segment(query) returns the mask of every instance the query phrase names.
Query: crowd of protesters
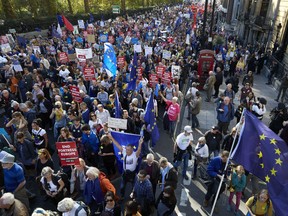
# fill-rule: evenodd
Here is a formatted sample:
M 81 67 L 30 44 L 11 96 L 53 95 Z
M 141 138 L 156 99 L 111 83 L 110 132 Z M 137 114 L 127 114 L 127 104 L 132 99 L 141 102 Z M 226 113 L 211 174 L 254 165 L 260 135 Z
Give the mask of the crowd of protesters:
M 149 13 L 134 16 L 119 17 L 114 20 L 102 21 L 91 23 L 96 43 L 88 42 L 83 31 L 78 34 L 67 33 L 60 38 L 54 37 L 50 38 L 38 37 L 29 41 L 25 47 L 16 44 L 10 52 L 0 54 L 1 72 L 1 103 L 5 120 L 4 126 L 11 138 L 11 144 L 0 153 L 4 176 L 4 194 L 0 200 L 0 205 L 5 215 L 28 215 L 34 210 L 33 215 L 57 215 L 57 212 L 50 212 L 40 208 L 30 209 L 29 201 L 35 196 L 25 187 L 27 181 L 35 178 L 41 192 L 41 196 L 53 203 L 58 212 L 64 215 L 121 215 L 123 200 L 130 196 L 124 207 L 124 215 L 150 215 L 155 211 L 160 215 L 172 215 L 177 202 L 174 191 L 178 183 L 177 170 L 183 159 L 182 177 L 188 179 L 186 173 L 192 150 L 192 128 L 199 128 L 201 124 L 196 117 L 201 112 L 202 96 L 198 90 L 197 59 L 201 45 L 198 25 L 192 30 L 193 22 L 186 15 L 191 13 L 189 6 L 182 6 L 158 8 Z M 193 179 L 197 177 L 197 164 L 209 161 L 208 173 L 213 178 L 219 176 L 222 164 L 226 163 L 236 131 L 235 127 L 229 133 L 229 124 L 234 117 L 240 122 L 236 127 L 241 127 L 240 118 L 244 108 L 252 112 L 261 120 L 266 110 L 266 99 L 257 97 L 253 90 L 253 76 L 260 72 L 265 54 L 262 46 L 242 47 L 235 37 L 229 37 L 229 44 L 224 51 L 216 47 L 215 53 L 222 55 L 221 60 L 215 60 L 215 70 L 210 72 L 206 82 L 207 104 L 214 97 L 217 104 L 217 116 L 218 124 L 199 139 L 195 149 L 194 172 Z M 177 123 L 180 119 L 180 113 L 182 101 L 187 104 L 192 125 L 184 127 L 184 132 L 177 136 L 174 148 L 175 157 L 174 164 L 163 157 L 156 161 L 153 154 L 149 152 L 151 136 L 151 131 L 144 120 L 144 111 L 151 92 L 155 92 L 154 104 L 156 117 L 158 117 L 158 108 L 164 106 L 163 125 L 172 138 Z M 137 150 L 131 145 L 126 146 L 121 179 L 121 189 L 115 188 L 111 181 L 120 176 L 116 166 L 116 159 L 113 145 L 123 153 L 125 149 L 109 134 L 112 129 L 108 127 L 108 117 L 115 117 L 115 108 L 116 92 L 119 97 L 121 108 L 121 118 L 127 119 L 127 133 L 142 134 Z M 118 76 L 110 77 L 102 63 L 104 48 L 100 38 L 101 33 L 109 34 L 109 42 L 113 43 L 117 57 L 125 57 L 124 65 L 117 68 Z M 137 38 L 142 47 L 148 46 L 154 48 L 151 55 L 137 53 L 137 67 L 143 70 L 142 78 L 138 79 L 134 90 L 126 92 L 133 63 L 133 45 L 124 41 L 126 35 Z M 76 141 L 80 165 L 70 166 L 62 166 L 58 172 L 53 171 L 59 168 L 55 142 Z M 85 80 L 83 74 L 84 65 L 78 58 L 62 65 L 57 53 L 75 54 L 75 48 L 92 48 L 94 58 L 86 60 L 86 67 L 94 68 L 95 76 L 92 80 Z M 282 101 L 272 112 L 270 127 L 276 133 L 282 131 L 281 137 L 287 140 L 287 112 L 281 96 Z M 172 65 L 181 66 L 181 75 L 165 82 L 159 76 L 158 83 L 152 83 L 149 74 L 156 74 L 156 66 L 165 67 L 165 73 L 171 72 Z M 242 192 L 246 186 L 243 168 L 238 166 L 231 179 L 239 184 L 238 175 L 243 179 L 236 188 L 237 203 L 235 209 L 237 213 Z M 217 188 L 217 183 L 209 185 L 204 204 L 205 207 Z M 70 86 L 77 86 L 80 90 L 81 102 L 77 102 L 70 91 Z M 181 92 L 184 83 L 191 84 L 185 97 Z M 171 51 L 171 59 L 163 59 L 162 50 Z M 218 91 L 225 80 L 227 87 L 223 94 Z M 15 62 L 19 62 L 24 71 L 15 70 Z M 132 192 L 128 194 L 126 188 L 127 183 L 132 183 Z M 281 87 L 285 96 L 288 77 Z M 234 107 L 238 92 L 240 103 L 239 107 Z M 160 195 L 156 197 L 157 185 L 160 185 Z M 233 196 L 232 191 L 228 201 L 231 206 Z M 38 46 L 41 52 L 34 50 L 32 46 Z M 198 13 L 197 19 L 202 20 L 202 14 Z M 138 158 L 142 159 L 141 164 L 137 165 Z M 238 84 L 243 76 L 242 86 Z M 228 54 L 234 52 L 233 58 Z M 280 91 L 277 101 L 281 98 Z M 215 157 L 210 159 L 212 152 Z M 225 150 L 219 155 L 220 150 Z

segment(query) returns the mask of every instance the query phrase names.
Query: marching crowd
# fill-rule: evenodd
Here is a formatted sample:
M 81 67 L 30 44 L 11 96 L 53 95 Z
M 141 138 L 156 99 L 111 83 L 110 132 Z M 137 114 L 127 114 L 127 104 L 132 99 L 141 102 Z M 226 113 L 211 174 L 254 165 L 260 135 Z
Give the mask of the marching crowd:
M 199 34 L 200 22 L 196 22 L 196 28 L 192 29 L 192 19 L 185 16 L 191 13 L 189 6 L 183 5 L 155 9 L 148 13 L 140 15 L 121 17 L 92 25 L 96 43 L 89 43 L 83 33 L 76 34 L 68 33 L 61 38 L 54 37 L 50 38 L 38 37 L 29 41 L 25 47 L 16 43 L 11 52 L 0 54 L 1 87 L 1 96 L 0 101 L 3 111 L 4 126 L 12 141 L 0 152 L 1 172 L 0 185 L 4 192 L 0 200 L 2 215 L 42 215 L 112 215 L 152 215 L 154 210 L 159 215 L 172 215 L 177 202 L 174 191 L 178 182 L 178 169 L 183 161 L 182 177 L 187 180 L 188 159 L 194 158 L 193 180 L 197 178 L 198 165 L 208 163 L 207 174 L 210 181 L 203 206 L 207 206 L 210 199 L 214 197 L 234 139 L 242 125 L 241 115 L 245 107 L 261 120 L 266 110 L 267 99 L 257 97 L 253 91 L 254 74 L 261 73 L 266 55 L 262 46 L 252 46 L 242 47 L 236 37 L 229 36 L 229 43 L 224 51 L 216 47 L 215 53 L 222 56 L 221 60 L 215 60 L 215 69 L 211 71 L 203 87 L 207 94 L 205 102 L 210 102 L 213 96 L 217 105 L 217 116 L 218 124 L 198 139 L 195 149 L 191 148 L 193 141 L 192 128 L 202 127 L 196 116 L 201 112 L 202 98 L 203 94 L 198 90 L 197 61 L 201 47 Z M 188 118 L 193 123 L 184 127 L 184 132 L 177 136 L 174 147 L 174 161 L 169 162 L 164 156 L 157 161 L 149 150 L 151 139 L 151 126 L 144 121 L 145 109 L 151 94 L 154 95 L 155 116 L 164 108 L 163 125 L 172 138 L 177 123 L 180 119 L 181 104 L 187 105 L 189 112 Z M 259 192 L 257 179 L 246 172 L 242 166 L 237 166 L 231 177 L 232 184 L 227 210 L 231 211 L 233 194 L 236 194 L 235 214 L 239 214 L 238 208 L 248 177 L 253 179 L 253 194 L 259 194 L 248 199 L 246 204 L 252 215 L 272 215 L 273 208 L 266 190 Z M 137 149 L 132 145 L 128 145 L 124 148 L 110 133 L 112 129 L 108 127 L 108 117 L 116 117 L 115 103 L 119 95 L 121 118 L 127 120 L 127 128 L 123 132 L 142 135 Z M 287 142 L 288 119 L 287 110 L 283 102 L 288 84 L 288 75 L 282 79 L 281 90 L 276 100 L 282 99 L 277 107 L 271 111 L 271 122 L 269 126 L 275 133 L 281 132 L 280 136 Z M 124 65 L 117 67 L 118 75 L 110 78 L 102 62 L 104 49 L 99 37 L 103 33 L 107 33 L 118 57 L 125 57 Z M 76 141 L 79 158 L 79 165 L 71 166 L 62 166 L 57 173 L 59 166 L 55 142 Z M 41 197 L 55 205 L 54 212 L 40 208 L 31 209 L 29 204 L 35 196 L 26 186 L 26 181 L 32 181 L 38 184 Z M 75 48 L 92 48 L 94 58 L 86 59 L 86 66 L 78 59 L 62 64 L 57 53 L 75 54 Z M 165 67 L 164 73 L 170 73 L 173 65 L 180 66 L 181 74 L 167 82 L 158 77 L 158 84 L 150 81 L 150 74 L 156 74 L 156 67 Z M 133 65 L 133 44 L 124 41 L 127 34 L 138 39 L 138 45 L 153 47 L 153 54 L 146 55 L 142 52 L 137 54 L 137 65 Z M 123 171 L 119 190 L 110 182 L 120 175 L 117 168 L 114 147 L 123 154 Z M 143 72 L 136 82 L 136 88 L 129 91 L 124 90 L 129 84 L 132 67 L 140 68 Z M 94 68 L 95 78 L 85 81 L 83 73 L 84 67 Z M 76 101 L 70 90 L 71 85 L 79 88 L 80 102 Z M 162 55 L 163 49 L 172 53 L 170 59 L 164 59 Z M 236 117 L 238 123 L 229 133 L 229 124 Z M 181 92 L 186 82 L 190 86 L 186 94 Z M 219 93 L 219 87 L 224 83 L 227 87 L 223 93 Z M 15 70 L 16 61 L 21 65 L 23 71 Z M 128 193 L 125 186 L 132 183 L 132 192 Z M 277 74 L 277 65 L 273 63 L 271 71 Z M 160 185 L 160 195 L 156 197 L 157 185 Z M 32 46 L 38 46 L 41 52 L 34 50 Z M 198 13 L 197 19 L 202 20 L 202 14 Z M 241 105 L 235 107 L 237 98 Z M 268 85 L 271 81 L 273 74 L 269 76 Z M 235 55 L 230 57 L 232 50 Z

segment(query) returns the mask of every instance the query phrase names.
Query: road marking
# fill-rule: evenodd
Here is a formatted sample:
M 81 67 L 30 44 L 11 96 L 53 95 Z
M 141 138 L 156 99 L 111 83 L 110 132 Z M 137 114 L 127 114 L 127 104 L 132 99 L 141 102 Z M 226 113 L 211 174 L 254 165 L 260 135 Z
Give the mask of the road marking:
M 190 171 L 186 172 L 186 173 L 189 179 L 187 181 L 184 177 L 183 181 L 183 184 L 187 186 L 191 184 L 192 171 Z
M 183 206 L 187 206 L 187 203 L 186 203 L 188 200 L 187 192 L 185 191 L 188 189 L 182 188 L 180 200 L 180 204 L 178 205 Z M 189 193 L 189 190 L 188 191 Z
M 180 211 L 177 205 L 176 204 L 175 210 L 174 210 L 177 216 L 186 216 L 186 213 L 184 213 L 180 212 Z

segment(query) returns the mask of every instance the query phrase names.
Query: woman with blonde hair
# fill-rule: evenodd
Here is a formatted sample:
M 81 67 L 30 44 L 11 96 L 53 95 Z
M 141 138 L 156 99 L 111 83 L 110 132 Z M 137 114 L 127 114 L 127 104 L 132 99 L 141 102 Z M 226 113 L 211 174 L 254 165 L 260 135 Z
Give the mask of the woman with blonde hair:
M 36 176 L 40 176 L 43 168 L 46 167 L 51 167 L 49 168 L 54 169 L 54 164 L 51 156 L 48 150 L 44 148 L 38 150 L 38 158 L 36 162 Z
M 60 101 L 56 101 L 55 104 L 54 108 L 53 108 L 51 113 L 50 115 L 50 119 L 54 119 L 54 137 L 56 141 L 57 139 L 61 128 L 66 126 L 66 112 L 62 107 L 62 103 Z
M 248 213 L 247 216 L 259 215 L 263 215 L 272 216 L 273 214 L 273 206 L 271 201 L 269 197 L 268 191 L 265 189 L 263 189 L 256 195 L 249 198 L 246 203 L 246 208 L 248 209 Z

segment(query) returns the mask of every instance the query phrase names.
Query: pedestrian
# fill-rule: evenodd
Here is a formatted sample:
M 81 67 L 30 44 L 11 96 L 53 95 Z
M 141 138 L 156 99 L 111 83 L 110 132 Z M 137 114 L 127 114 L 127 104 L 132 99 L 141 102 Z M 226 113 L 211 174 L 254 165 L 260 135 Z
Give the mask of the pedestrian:
M 267 100 L 264 98 L 256 98 L 259 100 L 252 105 L 252 109 L 251 110 L 254 115 L 260 120 L 262 120 L 264 115 L 266 112 L 266 108 Z
M 205 134 L 204 136 L 209 150 L 209 160 L 212 153 L 213 153 L 213 156 L 216 157 L 219 155 L 220 149 L 220 145 L 223 137 L 221 132 L 219 131 L 219 127 L 217 126 L 212 126 L 211 130 L 208 130 Z
M 174 210 L 176 206 L 177 201 L 174 190 L 171 186 L 168 186 L 164 188 L 164 189 L 160 194 L 157 200 L 155 205 L 157 209 L 157 216 L 169 216 L 173 215 Z
M 270 120 L 269 127 L 274 133 L 278 134 L 280 130 L 284 127 L 283 124 L 284 122 L 288 120 L 288 116 L 287 109 L 285 106 L 285 104 L 280 102 L 281 103 L 278 103 L 277 107 L 273 108 L 270 113 Z
M 12 193 L 8 192 L 3 194 L 0 199 L 0 212 L 2 216 L 29 216 L 29 212 L 27 208 L 20 200 L 16 199 Z
M 192 117 L 192 128 L 199 128 L 200 126 L 199 121 L 197 117 L 197 116 L 200 112 L 201 111 L 202 99 L 201 95 L 199 91 L 198 91 L 195 93 L 195 97 L 193 98 L 192 99 L 189 103 L 191 113 Z M 190 117 L 190 114 L 189 115 Z
M 174 188 L 175 191 L 177 187 L 178 179 L 177 172 L 173 166 L 170 162 L 168 162 L 167 158 L 163 157 L 162 156 L 159 160 L 160 170 L 161 174 L 159 180 L 161 188 L 161 192 L 166 186 L 170 186 Z
M 219 93 L 219 89 L 223 82 L 223 73 L 220 67 L 217 67 L 216 70 L 215 79 L 216 77 L 216 82 L 214 84 L 214 92 L 215 90 L 213 97 L 216 98 L 217 98 Z
M 283 103 L 285 99 L 286 95 L 286 93 L 288 86 L 288 73 L 286 73 L 283 77 L 281 81 L 280 88 L 279 86 L 279 91 L 276 99 L 274 100 L 278 102 L 281 96 L 281 102 Z
M 138 174 L 137 175 L 136 180 L 134 185 L 133 190 L 130 196 L 132 198 L 134 198 L 141 207 L 141 214 L 144 216 L 149 216 L 151 213 L 151 208 L 154 203 L 155 199 L 153 193 L 152 185 L 150 181 L 147 177 L 147 174 L 145 170 L 140 170 Z
M 274 59 L 272 62 L 272 63 L 270 67 L 270 71 L 268 77 L 268 83 L 267 81 L 266 85 L 271 85 L 272 83 L 272 79 L 276 74 L 277 76 L 278 70 L 278 64 L 276 60 Z
M 211 100 L 213 88 L 216 81 L 216 78 L 213 72 L 214 71 L 209 71 L 209 77 L 206 79 L 205 84 L 203 88 L 206 92 L 207 96 L 205 100 L 206 102 L 210 102 Z
M 196 145 L 194 152 L 194 156 L 195 156 L 194 160 L 193 175 L 192 179 L 195 180 L 197 177 L 197 168 L 200 163 L 206 163 L 208 159 L 209 155 L 209 149 L 206 143 L 206 141 L 205 137 L 201 137 L 198 139 L 198 143 Z
M 232 201 L 235 193 L 236 197 L 236 203 L 234 213 L 236 216 L 240 216 L 239 207 L 242 195 L 242 191 L 244 188 L 246 184 L 246 178 L 244 169 L 242 165 L 238 165 L 232 175 L 231 179 L 230 188 L 228 188 L 230 192 L 229 198 L 228 201 L 227 211 L 232 211 Z
M 249 83 L 250 86 L 253 87 L 254 81 L 254 77 L 252 71 L 248 71 L 248 72 L 243 78 L 242 84 L 243 86 L 247 84 L 245 83 Z
M 216 107 L 219 131 L 225 135 L 227 134 L 228 128 L 231 120 L 233 120 L 234 116 L 234 106 L 231 102 L 230 98 L 226 96 L 221 104 L 219 104 L 217 108 Z
M 209 203 L 210 198 L 213 196 L 212 201 L 212 203 L 214 203 L 219 186 L 220 190 L 218 195 L 218 199 L 219 199 L 221 194 L 224 192 L 225 188 L 225 184 L 222 184 L 221 187 L 220 186 L 220 182 L 223 175 L 226 175 L 224 168 L 225 168 L 229 155 L 229 152 L 225 151 L 223 151 L 220 156 L 218 156 L 214 158 L 210 161 L 208 166 L 207 169 L 207 173 L 209 177 L 208 189 L 205 195 L 205 199 L 203 205 L 205 207 L 207 207 Z M 219 210 L 217 204 L 215 207 L 216 214 Z
M 237 127 L 233 127 L 230 133 L 231 134 L 228 134 L 224 137 L 221 149 L 224 150 L 229 151 L 229 152 L 234 150 L 238 142 L 238 138 L 239 138 L 238 134 L 236 134 Z M 232 150 L 231 147 L 232 149 L 233 142 L 234 142 L 234 146 Z M 234 141 L 235 140 L 235 143 Z
M 239 96 L 239 100 L 242 101 L 248 97 L 248 96 L 251 92 L 253 93 L 251 86 L 250 88 L 250 83 L 246 82 L 244 87 L 242 87 L 240 91 L 241 91 Z
M 251 197 L 247 200 L 246 205 L 247 210 L 248 208 L 248 213 L 251 215 L 263 215 L 272 216 L 273 214 L 273 207 L 272 202 L 269 197 L 268 191 L 266 189 L 262 189 L 258 194 Z
M 109 191 L 105 194 L 105 205 L 104 209 L 101 214 L 101 216 L 109 215 L 110 216 L 121 216 L 121 206 L 117 204 L 116 199 L 116 198 L 113 192 Z
M 187 180 L 189 179 L 187 175 L 188 161 L 191 156 L 192 150 L 193 138 L 191 126 L 187 125 L 184 128 L 184 132 L 183 132 L 178 135 L 174 144 L 174 159 L 175 161 L 174 166 L 177 171 L 178 167 L 182 164 L 182 160 L 183 162 L 182 177 L 186 179 Z
M 89 216 L 90 210 L 88 206 L 86 206 L 83 202 L 79 201 L 75 201 L 71 198 L 65 198 L 59 202 L 57 206 L 57 210 L 62 213 L 62 216 L 68 216 L 72 215 L 83 216 Z

